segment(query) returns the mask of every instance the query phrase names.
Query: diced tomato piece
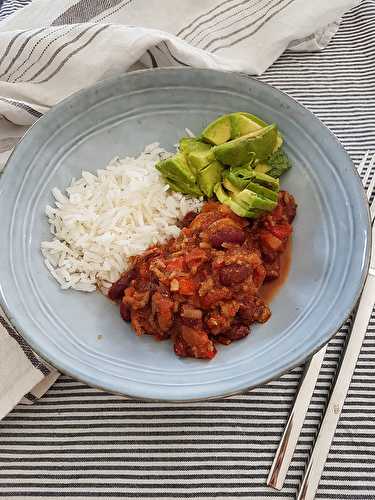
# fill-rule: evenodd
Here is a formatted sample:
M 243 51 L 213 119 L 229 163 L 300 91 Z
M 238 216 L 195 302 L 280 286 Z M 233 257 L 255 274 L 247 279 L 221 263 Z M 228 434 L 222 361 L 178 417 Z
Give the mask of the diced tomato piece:
M 139 275 L 144 279 L 147 279 L 149 274 L 149 269 L 148 265 L 144 262 L 142 262 L 138 267 L 139 271 Z
M 194 295 L 196 289 L 196 285 L 194 281 L 191 279 L 183 277 L 179 277 L 178 279 L 177 277 L 179 284 L 179 294 L 184 295 Z
M 208 260 L 207 254 L 204 250 L 200 248 L 194 247 L 186 255 L 185 257 L 185 261 L 188 269 L 194 274 L 196 273 L 198 269 L 202 264 Z
M 182 271 L 184 268 L 184 264 L 185 260 L 183 256 L 182 256 L 169 260 L 166 262 L 167 270 L 170 271 Z
M 285 240 L 286 239 L 291 235 L 292 231 L 292 227 L 288 224 L 278 224 L 280 225 L 271 226 L 269 229 L 271 233 L 279 239 L 281 240 Z
M 197 358 L 211 359 L 216 355 L 216 350 L 212 341 L 208 337 L 207 333 L 203 330 L 197 330 L 182 324 L 181 331 L 182 339 L 187 345 L 193 356 Z

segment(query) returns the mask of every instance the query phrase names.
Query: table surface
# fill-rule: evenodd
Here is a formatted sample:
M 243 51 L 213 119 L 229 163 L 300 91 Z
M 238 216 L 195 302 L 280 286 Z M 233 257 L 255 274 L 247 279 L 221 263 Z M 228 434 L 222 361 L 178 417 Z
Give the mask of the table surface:
M 348 329 L 346 325 L 330 343 L 315 393 L 284 489 L 278 493 L 265 487 L 266 478 L 296 392 L 302 368 L 295 369 L 278 380 L 245 394 L 219 401 L 174 405 L 132 401 L 98 391 L 63 375 L 42 399 L 29 406 L 19 406 L 0 423 L 0 498 L 110 498 L 114 497 L 151 499 L 204 498 L 293 499 L 318 427 Z M 313 111 L 339 138 L 357 164 L 366 150 L 375 151 L 375 0 L 365 0 L 344 17 L 337 35 L 325 51 L 314 53 L 286 52 L 260 79 L 286 92 Z M 373 315 L 318 492 L 316 499 L 375 500 L 375 319 Z

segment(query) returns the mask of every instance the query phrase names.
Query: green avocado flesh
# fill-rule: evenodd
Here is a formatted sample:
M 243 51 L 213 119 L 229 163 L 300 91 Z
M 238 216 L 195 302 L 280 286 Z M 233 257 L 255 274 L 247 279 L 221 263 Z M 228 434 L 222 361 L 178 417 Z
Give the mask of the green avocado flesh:
M 187 160 L 188 164 L 195 173 L 199 173 L 203 169 L 208 166 L 211 162 L 215 161 L 215 157 L 213 153 L 212 148 L 208 150 L 204 151 L 194 151 L 187 155 Z
M 216 145 L 222 144 L 228 141 L 231 137 L 231 121 L 229 115 L 224 115 L 209 124 L 203 131 L 202 136 L 203 139 L 211 144 Z
M 261 125 L 252 119 L 240 113 L 234 113 L 229 115 L 231 120 L 231 139 L 234 139 L 243 136 L 261 129 L 267 125 Z
M 291 167 L 290 161 L 282 146 L 284 140 L 275 124 L 268 124 L 255 115 L 245 112 L 235 112 L 219 117 L 208 124 L 199 137 L 182 137 L 179 142 L 178 151 L 175 155 L 157 163 L 156 167 L 164 178 L 172 190 L 195 197 L 205 197 L 209 199 L 215 196 L 221 203 L 225 203 L 237 214 L 243 217 L 255 218 L 268 211 L 272 211 L 276 207 L 280 186 L 279 177 Z
M 211 146 L 195 138 L 184 137 L 180 139 L 179 144 L 179 150 L 186 156 L 193 152 L 208 151 L 211 147 Z
M 264 160 L 272 154 L 277 140 L 277 128 L 274 124 L 249 134 L 227 142 L 213 148 L 213 152 L 217 160 L 226 165 L 233 166 L 240 166 L 249 162 L 254 154 L 259 161 Z
M 223 167 L 218 161 L 214 161 L 198 173 L 198 183 L 200 188 L 203 193 L 208 198 L 213 197 L 214 187 L 217 183 L 221 181 Z

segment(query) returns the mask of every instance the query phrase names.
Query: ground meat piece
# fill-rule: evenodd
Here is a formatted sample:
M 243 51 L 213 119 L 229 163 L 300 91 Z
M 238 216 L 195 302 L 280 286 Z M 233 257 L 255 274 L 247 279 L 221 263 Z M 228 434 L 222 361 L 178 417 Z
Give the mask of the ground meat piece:
M 231 341 L 238 340 L 243 338 L 247 336 L 250 332 L 250 331 L 249 327 L 242 324 L 237 324 L 233 326 L 232 327 L 232 328 L 223 334 L 223 337 Z
M 192 231 L 196 232 L 201 231 L 207 228 L 213 223 L 218 220 L 222 218 L 222 215 L 216 211 L 204 212 L 202 211 L 201 213 L 197 215 L 191 224 L 189 228 L 190 231 Z
M 218 302 L 225 300 L 230 299 L 232 294 L 229 288 L 215 288 L 207 292 L 204 296 L 200 298 L 200 303 L 204 309 L 209 309 L 215 307 Z
M 266 304 L 262 301 L 264 300 L 258 299 L 256 307 L 254 316 L 254 320 L 259 323 L 262 323 L 267 322 L 271 315 L 271 312 L 267 304 Z
M 165 332 L 171 328 L 173 320 L 174 301 L 157 291 L 153 294 L 152 299 L 152 311 L 156 318 L 160 328 L 162 332 Z
M 222 302 L 221 301 L 220 306 L 221 313 L 224 317 L 229 318 L 233 318 L 237 313 L 240 307 L 240 303 L 235 300 Z
M 125 290 L 124 295 L 123 302 L 125 303 L 133 309 L 141 309 L 149 302 L 150 293 L 148 290 L 144 291 L 137 291 L 134 287 L 130 287 Z
M 238 313 L 238 317 L 241 322 L 246 325 L 250 325 L 255 322 L 263 323 L 269 318 L 271 314 L 269 309 L 262 299 L 256 296 L 249 296 L 244 298 L 240 305 Z
M 230 318 L 224 316 L 218 312 L 212 312 L 207 316 L 206 320 L 206 324 L 208 328 L 213 335 L 218 335 L 226 331 L 231 327 L 231 323 Z
M 265 280 L 266 276 L 266 271 L 264 263 L 263 263 L 259 265 L 255 267 L 254 267 L 252 279 L 253 279 L 253 284 L 256 290 L 258 291 L 259 289 L 263 284 Z
M 250 332 L 250 330 L 248 326 L 243 325 L 239 324 L 240 325 L 235 325 L 226 335 L 232 340 L 238 340 L 243 338 L 247 336 Z
M 251 268 L 248 266 L 240 264 L 231 264 L 226 266 L 221 269 L 219 274 L 221 283 L 225 286 L 230 286 L 241 283 L 249 277 L 251 273 Z
M 269 281 L 274 280 L 278 278 L 280 274 L 280 258 L 278 254 L 273 262 L 265 262 L 264 265 L 266 272 L 265 281 Z
M 137 335 L 139 336 L 147 332 L 147 328 L 144 327 L 148 325 L 144 325 L 144 319 L 142 314 L 139 310 L 133 309 L 131 311 L 131 322 L 134 329 Z
M 122 301 L 120 305 L 120 314 L 123 320 L 126 321 L 130 321 L 131 317 L 131 309 L 129 305 Z
M 250 331 L 250 327 L 240 324 L 234 324 L 231 328 L 214 339 L 219 343 L 224 345 L 228 345 L 235 341 L 239 340 L 249 335 Z
M 285 215 L 289 224 L 292 223 L 296 215 L 297 206 L 294 197 L 289 193 L 285 191 L 280 191 L 279 196 L 279 204 L 282 206 L 283 212 Z
M 198 330 L 182 324 L 181 329 L 181 334 L 177 341 L 175 344 L 175 352 L 179 351 L 181 356 L 191 356 L 197 358 L 205 358 L 210 359 L 215 356 L 216 350 L 212 341 L 208 337 L 207 333 L 202 330 Z
M 191 251 L 187 253 L 185 257 L 185 261 L 187 268 L 192 274 L 196 274 L 198 270 L 205 262 L 209 260 L 208 252 L 203 249 L 199 247 L 193 247 Z
M 205 319 L 206 324 L 212 335 L 219 335 L 229 330 L 233 327 L 235 317 L 240 307 L 240 303 L 234 300 L 230 301 L 223 301 L 216 307 L 214 311 L 208 314 Z

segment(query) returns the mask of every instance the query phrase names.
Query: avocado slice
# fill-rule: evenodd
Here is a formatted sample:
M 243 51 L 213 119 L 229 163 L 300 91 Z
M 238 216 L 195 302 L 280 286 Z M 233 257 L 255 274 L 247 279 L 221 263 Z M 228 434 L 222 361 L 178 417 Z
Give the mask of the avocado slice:
M 273 191 L 278 192 L 280 188 L 280 183 L 279 179 L 274 178 L 267 174 L 262 173 L 253 171 L 254 176 L 250 181 L 261 185 Z
M 238 188 L 233 184 L 232 184 L 228 178 L 229 177 L 225 177 L 223 181 L 223 185 L 225 189 L 226 189 L 232 193 L 236 193 L 240 192 L 240 189 Z
M 273 201 L 277 202 L 278 198 L 278 193 L 272 190 L 260 185 L 255 183 L 256 182 L 251 182 L 247 185 L 246 189 L 247 189 L 259 195 L 272 201 Z
M 275 146 L 277 138 L 277 128 L 275 124 L 269 126 L 254 132 L 214 147 L 213 152 L 217 160 L 224 164 L 231 166 L 239 166 L 249 162 L 254 152 L 257 159 L 264 160 L 271 155 Z
M 279 132 L 278 132 L 276 144 L 274 149 L 273 152 L 274 153 L 279 150 L 282 146 L 284 141 L 283 142 L 283 138 Z
M 229 115 L 223 115 L 212 122 L 203 130 L 202 135 L 202 139 L 214 145 L 219 145 L 224 143 L 228 141 L 231 137 L 231 120 Z
M 212 197 L 214 191 L 214 187 L 217 183 L 221 181 L 222 172 L 223 168 L 220 162 L 214 161 L 198 173 L 198 184 L 201 190 L 208 198 Z
M 241 112 L 237 114 L 239 114 L 247 118 L 255 123 L 261 127 L 266 127 L 269 125 L 268 124 L 255 115 L 249 113 L 243 112 Z M 279 131 L 278 130 L 277 141 L 273 152 L 277 151 L 283 144 L 283 138 Z
M 187 158 L 188 163 L 194 172 L 198 173 L 206 167 L 212 162 L 215 161 L 215 157 L 212 148 L 209 148 L 209 150 L 203 151 L 194 151 L 189 154 Z
M 158 171 L 162 173 L 163 176 L 172 180 L 178 183 L 180 181 L 187 184 L 195 184 L 195 176 L 191 170 L 186 160 L 185 156 L 181 153 L 174 154 L 175 155 L 164 160 L 159 161 L 155 166 Z
M 220 203 L 227 204 L 229 203 L 230 199 L 230 197 L 225 191 L 222 184 L 219 181 L 214 187 L 214 192 L 216 196 Z
M 238 191 L 245 188 L 250 181 L 253 177 L 252 173 L 246 167 L 242 168 L 242 167 L 237 168 L 237 172 L 232 166 L 232 168 L 225 170 L 223 177 L 224 177 L 225 181 L 229 182 L 229 186 L 230 185 L 234 186 L 235 190 Z
M 201 197 L 203 194 L 198 185 L 194 184 L 186 184 L 182 182 L 176 182 L 169 178 L 165 178 L 166 181 L 172 191 L 179 192 L 187 195 L 191 195 L 195 197 Z
M 249 164 L 244 166 L 232 167 L 229 169 L 225 170 L 223 177 L 228 181 L 238 190 L 244 189 L 247 185 L 255 176 L 254 171 Z
M 227 181 L 238 190 L 245 189 L 249 183 L 253 183 L 264 187 L 272 191 L 277 193 L 279 190 L 279 180 L 272 177 L 245 166 L 242 167 L 232 167 L 224 172 L 224 181 Z
M 247 209 L 243 206 L 238 203 L 232 198 L 226 204 L 230 207 L 233 212 L 242 217 L 253 218 L 255 218 L 259 216 L 261 212 L 260 210 L 253 210 Z
M 269 124 L 264 121 L 257 116 L 246 112 L 239 112 L 238 114 L 242 115 L 252 121 L 259 125 L 263 128 L 268 126 Z
M 186 137 L 184 137 L 180 139 L 179 144 L 179 150 L 186 156 L 188 156 L 191 152 L 196 151 L 207 151 L 212 147 L 206 143 L 205 143 L 198 139 L 194 138 Z
M 256 131 L 264 127 L 260 124 L 241 113 L 234 113 L 229 115 L 231 120 L 231 140 Z
M 277 202 L 269 199 L 257 194 L 249 189 L 243 189 L 240 193 L 236 194 L 232 197 L 232 200 L 245 208 L 245 209 L 250 210 L 258 209 L 261 210 L 269 211 L 273 210 L 276 206 Z

